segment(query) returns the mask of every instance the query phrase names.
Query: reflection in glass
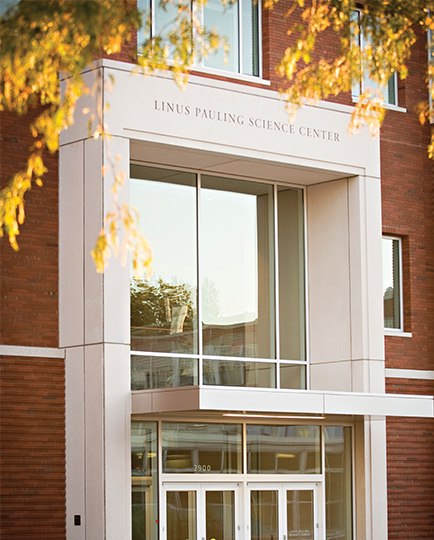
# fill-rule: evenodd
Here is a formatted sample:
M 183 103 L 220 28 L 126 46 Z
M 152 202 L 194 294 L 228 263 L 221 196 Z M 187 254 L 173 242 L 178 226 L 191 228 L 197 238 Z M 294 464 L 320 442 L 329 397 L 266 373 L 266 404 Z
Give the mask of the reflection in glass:
M 140 229 L 152 247 L 153 278 L 148 282 L 143 276 L 138 279 L 131 277 L 131 350 L 163 352 L 197 353 L 197 266 L 196 243 L 196 178 L 194 174 L 140 166 L 131 164 L 130 198 L 131 204 L 137 208 L 140 220 Z
M 151 357 L 145 356 L 131 355 L 131 390 L 137 390 L 172 387 L 193 386 L 197 386 L 198 382 L 198 359 L 185 358 Z
M 186 423 L 169 423 L 163 422 L 162 427 L 163 473 L 224 473 L 242 473 L 242 426 L 238 424 Z
M 252 0 L 240 0 L 240 4 L 242 9 L 242 74 L 249 75 L 259 76 L 259 42 L 258 38 L 259 34 L 259 17 L 258 8 L 259 2 Z
M 132 422 L 131 429 L 131 454 L 132 470 L 131 474 L 132 490 L 132 540 L 152 540 L 158 537 L 158 487 L 157 466 L 158 462 L 157 455 L 157 422 Z
M 399 240 L 391 238 L 383 237 L 383 281 L 384 321 L 385 328 L 400 329 L 402 324 L 401 319 L 400 290 L 401 288 L 400 279 L 400 244 Z
M 278 243 L 279 269 L 279 309 L 280 331 L 280 359 L 305 361 L 304 292 L 304 258 L 302 192 L 301 190 L 279 187 L 277 196 L 278 202 Z
M 345 427 L 329 426 L 324 428 L 325 446 L 325 482 L 326 504 L 326 539 L 331 540 L 337 538 L 344 540 L 352 540 L 352 492 L 351 488 L 352 482 L 351 453 L 351 427 Z
M 279 538 L 278 533 L 278 491 L 270 491 L 263 490 L 259 491 L 251 491 L 251 540 L 276 540 Z
M 203 8 L 204 14 L 204 24 L 205 28 L 210 29 L 214 28 L 220 36 L 225 36 L 229 48 L 226 55 L 222 47 L 218 47 L 217 51 L 204 60 L 204 66 L 234 72 L 239 72 L 239 41 L 238 37 L 239 33 L 238 22 L 238 3 L 224 4 L 219 0 L 209 0 Z
M 234 491 L 206 491 L 206 534 L 205 538 L 209 540 L 213 539 L 224 540 L 235 540 L 235 495 Z
M 292 490 L 287 492 L 287 538 L 297 540 L 314 540 L 314 522 L 313 491 L 309 490 Z
M 274 363 L 260 362 L 252 362 L 233 360 L 209 360 L 203 359 L 203 379 L 205 385 L 237 386 L 244 387 L 256 387 L 275 388 L 276 374 L 275 376 L 276 367 Z
M 272 189 L 270 185 L 238 181 L 230 179 L 203 176 L 201 194 L 201 240 L 200 244 L 203 306 L 203 352 L 207 355 L 258 358 L 274 358 L 274 277 L 273 263 L 274 259 Z
M 196 530 L 196 512 L 197 504 L 195 491 L 167 491 L 166 511 L 167 521 L 167 538 L 171 540 L 196 540 L 197 531 Z
M 287 389 L 306 389 L 306 367 L 303 365 L 286 364 L 280 363 L 280 388 Z
M 316 426 L 269 426 L 247 425 L 247 472 L 265 474 L 321 474 L 320 437 L 320 428 Z

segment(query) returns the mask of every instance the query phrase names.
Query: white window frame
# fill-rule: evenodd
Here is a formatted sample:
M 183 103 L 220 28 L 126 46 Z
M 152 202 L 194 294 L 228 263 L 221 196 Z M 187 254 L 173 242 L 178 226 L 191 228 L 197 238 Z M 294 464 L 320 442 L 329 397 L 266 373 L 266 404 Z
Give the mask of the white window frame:
M 399 315 L 399 327 L 389 327 L 385 326 L 385 317 L 383 317 L 384 323 L 384 328 L 385 332 L 390 333 L 398 333 L 402 334 L 404 331 L 404 321 L 403 298 L 403 280 L 402 257 L 402 238 L 398 237 L 392 236 L 385 234 L 383 237 L 383 241 L 386 240 L 396 241 L 398 246 L 398 252 L 397 256 L 398 260 L 398 294 L 394 290 L 394 297 L 396 303 L 396 301 L 400 302 L 397 310 L 395 306 L 395 312 L 398 311 Z M 394 263 L 392 259 L 392 266 Z M 384 304 L 384 298 L 383 301 Z
M 255 0 L 258 12 L 257 30 L 258 62 L 258 75 L 249 75 L 242 72 L 243 61 L 242 40 L 242 10 L 243 2 L 239 1 L 236 3 L 238 11 L 238 71 L 233 71 L 222 69 L 218 69 L 205 66 L 203 58 L 190 66 L 190 69 L 201 72 L 223 76 L 223 77 L 270 84 L 270 82 L 262 80 L 262 0 Z M 153 35 L 153 31 L 155 27 L 155 10 L 152 6 L 158 4 L 159 0 L 138 0 L 138 8 L 143 12 L 145 3 L 151 6 L 152 21 L 151 22 L 151 35 Z M 203 9 L 195 8 L 195 1 L 191 0 L 193 7 L 193 11 L 203 23 Z M 143 43 L 143 39 L 137 39 L 138 48 Z M 169 58 L 168 65 L 172 64 Z

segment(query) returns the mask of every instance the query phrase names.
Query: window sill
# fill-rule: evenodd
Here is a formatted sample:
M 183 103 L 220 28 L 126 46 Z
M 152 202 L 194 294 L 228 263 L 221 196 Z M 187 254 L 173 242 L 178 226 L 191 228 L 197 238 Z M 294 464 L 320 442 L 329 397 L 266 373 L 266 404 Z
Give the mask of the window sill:
M 390 336 L 403 337 L 410 338 L 412 337 L 412 333 L 410 332 L 405 332 L 401 330 L 384 329 L 384 335 L 386 336 Z
M 403 107 L 400 107 L 396 105 L 385 103 L 384 102 L 383 107 L 384 109 L 398 112 L 407 113 L 407 109 Z M 352 99 L 353 103 L 357 103 L 359 99 L 359 96 L 352 96 Z
M 238 73 L 215 69 L 198 66 L 191 66 L 189 70 L 191 72 L 198 75 L 202 74 L 216 76 L 229 79 L 252 83 L 265 86 L 271 86 L 271 81 L 262 78 L 258 76 L 246 75 Z

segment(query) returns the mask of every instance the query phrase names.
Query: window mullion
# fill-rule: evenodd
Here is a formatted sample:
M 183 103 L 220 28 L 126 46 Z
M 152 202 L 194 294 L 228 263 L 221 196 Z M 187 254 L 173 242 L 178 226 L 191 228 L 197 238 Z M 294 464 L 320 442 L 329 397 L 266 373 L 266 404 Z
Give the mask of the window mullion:
M 273 193 L 274 225 L 274 279 L 274 293 L 275 315 L 275 329 L 274 333 L 275 345 L 275 358 L 278 360 L 276 378 L 277 388 L 280 388 L 280 328 L 279 296 L 279 260 L 278 253 L 279 249 L 278 230 L 278 208 L 277 189 L 277 185 L 274 185 Z
M 200 244 L 201 236 L 200 232 L 201 206 L 200 202 L 201 188 L 201 175 L 197 173 L 197 226 L 196 234 L 197 248 L 197 311 L 198 315 L 197 317 L 198 339 L 199 365 L 198 382 L 199 386 L 202 386 L 203 382 L 203 342 L 202 319 L 202 302 L 201 279 L 201 255 Z

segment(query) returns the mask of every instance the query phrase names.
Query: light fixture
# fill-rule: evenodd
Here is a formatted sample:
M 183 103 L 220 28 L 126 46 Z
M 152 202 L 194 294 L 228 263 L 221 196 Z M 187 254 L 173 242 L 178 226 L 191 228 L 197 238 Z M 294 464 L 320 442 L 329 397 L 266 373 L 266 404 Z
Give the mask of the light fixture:
M 313 420 L 324 420 L 326 416 L 308 416 L 286 415 L 277 415 L 255 414 L 233 413 L 224 413 L 221 415 L 225 417 L 250 418 L 257 418 L 280 419 L 292 419 Z

